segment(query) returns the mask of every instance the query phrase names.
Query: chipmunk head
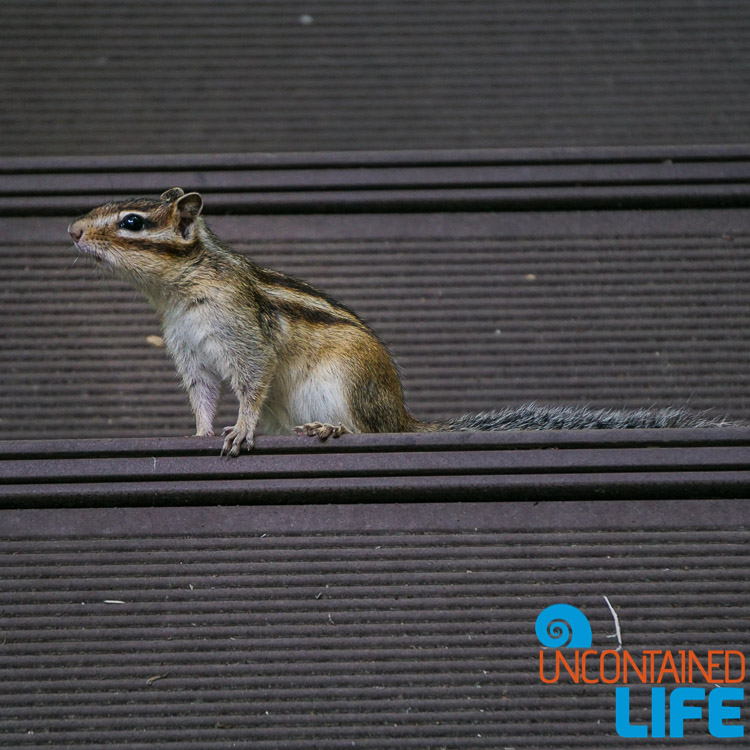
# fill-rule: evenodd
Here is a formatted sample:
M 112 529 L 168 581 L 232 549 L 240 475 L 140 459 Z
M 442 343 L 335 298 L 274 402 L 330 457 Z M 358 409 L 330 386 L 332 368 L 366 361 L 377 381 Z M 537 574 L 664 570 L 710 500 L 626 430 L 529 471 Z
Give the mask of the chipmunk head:
M 107 203 L 92 210 L 72 223 L 67 229 L 78 249 L 92 257 L 115 274 L 139 285 L 163 282 L 200 249 L 199 233 L 203 224 L 200 214 L 203 204 L 201 196 L 194 192 L 186 194 L 181 188 L 173 188 L 163 193 L 158 199 L 139 198 Z

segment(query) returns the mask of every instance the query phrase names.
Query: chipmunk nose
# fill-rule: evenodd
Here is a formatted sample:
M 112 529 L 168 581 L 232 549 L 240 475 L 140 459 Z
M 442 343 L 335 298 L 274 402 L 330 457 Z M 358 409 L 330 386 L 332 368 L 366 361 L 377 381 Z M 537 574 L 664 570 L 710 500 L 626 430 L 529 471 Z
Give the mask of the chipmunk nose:
M 83 234 L 83 228 L 78 222 L 74 222 L 68 226 L 68 231 L 74 242 L 78 242 Z

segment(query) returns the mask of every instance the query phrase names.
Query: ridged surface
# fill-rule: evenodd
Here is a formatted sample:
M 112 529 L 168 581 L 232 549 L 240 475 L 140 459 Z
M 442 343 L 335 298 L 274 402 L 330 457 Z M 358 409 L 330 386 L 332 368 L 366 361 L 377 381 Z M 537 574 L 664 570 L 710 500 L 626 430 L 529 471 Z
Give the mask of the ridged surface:
M 327 212 L 431 210 L 530 210 L 616 208 L 674 208 L 746 206 L 750 200 L 750 147 L 748 145 L 684 147 L 499 149 L 418 150 L 285 153 L 202 154 L 182 156 L 76 157 L 0 157 L 0 216 L 27 216 L 85 212 L 92 206 L 119 197 L 161 193 L 167 184 L 201 189 L 216 212 Z
M 222 238 L 263 264 L 297 275 L 332 293 L 363 316 L 392 349 L 402 369 L 409 406 L 418 417 L 448 416 L 531 400 L 588 403 L 599 406 L 690 405 L 696 409 L 712 408 L 734 419 L 750 418 L 750 364 L 745 335 L 750 325 L 750 213 L 744 209 L 673 211 L 459 212 L 330 215 L 214 216 L 209 202 L 208 221 Z M 99 278 L 64 240 L 68 217 L 1 219 L 0 268 L 4 281 L 0 319 L 3 343 L 0 353 L 0 433 L 4 438 L 187 435 L 193 430 L 187 402 L 163 349 L 148 344 L 147 337 L 159 333 L 159 322 L 135 292 L 119 282 Z M 216 425 L 233 423 L 233 406 L 227 401 Z
M 643 649 L 732 649 L 750 653 L 748 632 L 750 559 L 747 530 L 712 521 L 709 502 L 686 523 L 672 512 L 643 525 L 642 502 L 621 508 L 625 521 L 587 529 L 587 504 L 570 502 L 559 512 L 571 519 L 552 529 L 536 523 L 547 512 L 535 503 L 525 514 L 506 504 L 337 508 L 192 508 L 177 514 L 172 510 L 5 511 L 0 518 L 0 677 L 0 747 L 139 748 L 165 747 L 360 748 L 630 748 L 614 731 L 614 687 L 602 685 L 541 685 L 534 622 L 542 608 L 562 600 L 581 608 L 592 622 L 595 649 L 613 648 L 614 622 L 604 599 L 606 595 L 618 614 L 624 647 L 636 653 Z M 686 722 L 686 740 L 692 748 L 714 747 L 704 722 Z M 634 687 L 632 720 L 646 721 L 649 693 Z M 666 741 L 638 741 L 644 747 L 673 747 Z
M 562 4 L 536 0 L 458 2 L 449 0 L 401 3 L 389 0 L 360 4 L 337 0 L 244 3 L 237 0 L 109 3 L 4 1 L 0 45 L 0 97 L 3 102 L 1 152 L 6 155 L 137 154 L 525 146 L 738 143 L 750 141 L 750 101 L 747 96 L 747 50 L 750 45 L 750 7 L 742 0 L 664 0 L 660 3 L 574 0 Z
M 203 505 L 210 496 L 218 504 L 280 505 L 321 502 L 364 505 L 368 503 L 443 502 L 460 499 L 566 501 L 573 497 L 609 502 L 668 498 L 687 501 L 709 494 L 716 499 L 750 496 L 750 470 L 747 463 L 750 428 L 724 428 L 545 431 L 474 433 L 348 435 L 326 442 L 299 436 L 258 437 L 253 450 L 229 461 L 220 456 L 220 438 L 135 438 L 125 439 L 0 441 L 0 509 L 27 508 L 131 507 Z

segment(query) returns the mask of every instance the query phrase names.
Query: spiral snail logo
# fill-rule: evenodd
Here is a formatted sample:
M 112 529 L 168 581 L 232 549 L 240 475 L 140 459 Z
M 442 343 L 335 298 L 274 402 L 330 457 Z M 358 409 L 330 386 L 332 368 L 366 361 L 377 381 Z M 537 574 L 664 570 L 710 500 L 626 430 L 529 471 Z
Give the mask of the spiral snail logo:
M 563 603 L 551 605 L 540 612 L 535 623 L 535 632 L 542 646 L 539 650 L 539 679 L 546 685 L 565 683 L 610 686 L 614 688 L 614 730 L 619 737 L 636 738 L 684 738 L 684 722 L 690 722 L 699 731 L 696 721 L 703 722 L 703 729 L 716 738 L 744 738 L 742 706 L 745 696 L 746 660 L 744 653 L 738 649 L 709 650 L 704 654 L 691 649 L 644 649 L 632 651 L 623 647 L 619 616 L 607 597 L 603 596 L 613 618 L 614 632 L 605 636 L 618 639 L 610 648 L 592 649 L 592 628 L 586 616 L 574 606 Z M 631 691 L 643 705 L 649 704 L 651 710 L 634 715 L 631 711 Z M 650 701 L 645 700 L 650 690 Z
M 592 646 L 592 630 L 587 618 L 580 610 L 571 605 L 560 603 L 545 608 L 538 616 L 535 625 L 535 632 L 542 645 L 551 648 L 577 648 L 586 649 Z

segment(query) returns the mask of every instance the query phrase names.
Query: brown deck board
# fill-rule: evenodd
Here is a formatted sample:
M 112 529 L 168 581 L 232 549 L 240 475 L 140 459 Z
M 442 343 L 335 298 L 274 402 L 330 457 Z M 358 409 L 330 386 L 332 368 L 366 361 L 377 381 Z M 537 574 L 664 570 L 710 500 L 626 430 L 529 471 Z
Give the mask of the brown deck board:
M 6 281 L 0 313 L 4 344 L 0 352 L 0 437 L 20 439 L 42 434 L 47 438 L 179 436 L 193 431 L 189 409 L 167 356 L 146 341 L 159 331 L 159 322 L 138 294 L 120 282 L 100 278 L 74 251 L 64 231 L 72 216 L 102 200 L 179 182 L 186 188 L 204 186 L 207 220 L 221 237 L 257 261 L 305 279 L 336 296 L 364 317 L 390 346 L 402 369 L 409 406 L 419 418 L 446 416 L 531 401 L 609 406 L 688 405 L 740 420 L 750 419 L 750 365 L 746 343 L 750 317 L 749 156 L 745 148 L 674 150 L 573 150 L 534 152 L 452 152 L 429 154 L 285 156 L 280 162 L 264 157 L 187 157 L 133 170 L 123 161 L 59 160 L 53 182 L 41 159 L 0 161 L 0 268 Z M 232 423 L 231 398 L 217 420 L 217 426 Z M 39 216 L 40 201 L 46 201 L 48 216 Z M 300 180 L 316 188 L 299 190 Z M 324 185 L 337 183 L 333 195 Z
M 392 0 L 354 4 L 341 0 L 239 2 L 235 0 L 107 3 L 5 0 L 0 35 L 0 97 L 3 101 L 1 154 L 27 156 L 178 154 L 200 153 L 569 146 L 733 144 L 750 142 L 750 104 L 747 96 L 746 51 L 750 45 L 750 7 L 736 0 L 570 1 L 560 4 L 541 0 L 396 2 Z
M 583 609 L 592 625 L 595 649 L 612 648 L 614 627 L 604 596 L 617 611 L 627 649 L 735 649 L 748 653 L 748 479 L 724 500 L 714 497 L 724 472 L 715 470 L 714 481 L 682 498 L 603 500 L 611 475 L 589 491 L 578 489 L 557 500 L 545 500 L 543 470 L 525 500 L 505 500 L 465 487 L 447 502 L 419 502 L 406 490 L 396 502 L 332 504 L 324 488 L 312 504 L 253 504 L 252 483 L 246 483 L 248 505 L 226 504 L 228 479 L 203 494 L 204 504 L 190 507 L 124 507 L 6 508 L 0 513 L 1 747 L 141 748 L 157 745 L 223 748 L 238 744 L 299 750 L 325 747 L 403 748 L 626 748 L 614 731 L 613 688 L 606 685 L 541 685 L 538 676 L 538 645 L 532 626 L 539 611 L 562 600 Z M 357 451 L 395 448 L 392 437 L 346 436 L 338 444 Z M 174 452 L 185 441 L 123 442 L 122 451 Z M 686 740 L 695 748 L 714 747 L 701 722 L 688 722 Z M 110 448 L 90 440 L 59 461 L 71 463 Z M 649 435 L 630 435 L 630 447 L 606 447 L 615 465 L 635 444 L 649 445 Z M 647 718 L 648 692 L 633 692 L 632 720 Z M 424 446 L 457 458 L 457 444 L 421 436 Z M 17 445 L 20 453 L 61 450 L 61 446 L 40 443 Z M 719 430 L 715 440 L 748 446 L 748 437 Z M 672 458 L 690 442 L 697 451 L 706 439 L 682 434 Z M 674 741 L 641 741 L 648 748 L 671 748 Z M 557 451 L 566 451 L 567 436 L 556 435 Z M 661 433 L 653 437 L 670 454 L 669 442 Z M 518 449 L 506 435 L 505 457 Z M 584 438 L 605 446 L 608 435 Z M 459 452 L 470 455 L 472 435 Z M 400 460 L 412 450 L 401 441 Z M 286 462 L 294 471 L 294 448 Z
M 388 342 L 402 367 L 410 408 L 424 419 L 532 400 L 609 406 L 686 404 L 750 421 L 750 232 L 750 106 L 747 92 L 750 4 L 733 0 L 608 1 L 348 2 L 341 0 L 99 3 L 7 0 L 0 30 L 0 747 L 87 750 L 215 749 L 562 750 L 634 747 L 615 735 L 612 686 L 540 685 L 534 619 L 544 607 L 562 600 L 580 607 L 591 621 L 597 650 L 614 647 L 613 604 L 627 649 L 735 649 L 749 656 L 750 437 L 747 429 L 420 435 L 349 435 L 325 445 L 291 437 L 258 437 L 256 451 L 231 462 L 218 458 L 219 439 L 193 440 L 189 409 L 164 352 L 146 343 L 159 324 L 136 293 L 78 263 L 64 229 L 72 217 L 107 199 L 180 185 L 204 192 L 211 225 L 244 254 L 322 286 L 362 314 Z M 687 722 L 685 742 L 697 750 L 716 747 L 703 722 Z M 648 691 L 633 691 L 632 721 L 648 719 Z M 638 746 L 668 750 L 677 740 L 645 740 Z M 233 422 L 232 404 L 226 403 L 216 425 Z

